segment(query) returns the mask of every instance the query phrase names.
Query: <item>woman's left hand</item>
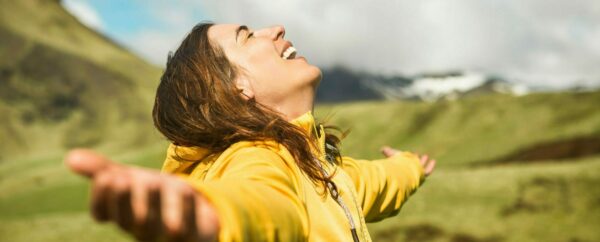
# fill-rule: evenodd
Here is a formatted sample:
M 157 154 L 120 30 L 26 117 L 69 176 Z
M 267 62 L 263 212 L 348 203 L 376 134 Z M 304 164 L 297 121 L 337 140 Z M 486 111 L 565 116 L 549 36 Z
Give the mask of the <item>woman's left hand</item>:
M 420 164 L 423 166 L 425 176 L 429 176 L 433 171 L 435 167 L 436 163 L 436 159 L 430 159 L 430 158 L 427 154 L 421 155 L 417 154 L 420 160 Z M 385 147 L 382 147 L 381 151 L 386 157 L 390 157 L 401 151 L 392 148 L 388 146 L 383 146 Z
M 88 178 L 92 186 L 91 199 L 91 206 L 92 215 L 100 222 L 113 222 L 140 241 L 216 241 L 219 231 L 219 223 L 215 208 L 210 203 L 205 196 L 179 177 L 147 169 L 115 163 L 92 151 L 78 149 L 70 152 L 65 159 L 66 164 L 75 172 Z

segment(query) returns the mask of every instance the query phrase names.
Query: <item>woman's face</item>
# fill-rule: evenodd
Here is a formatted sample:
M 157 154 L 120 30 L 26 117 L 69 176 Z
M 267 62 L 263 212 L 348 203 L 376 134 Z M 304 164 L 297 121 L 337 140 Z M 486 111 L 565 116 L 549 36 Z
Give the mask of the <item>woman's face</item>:
M 232 24 L 221 24 L 210 27 L 208 35 L 211 42 L 220 46 L 229 60 L 235 65 L 241 68 L 237 82 L 239 87 L 244 90 L 244 94 L 253 98 L 258 102 L 276 108 L 279 104 L 290 101 L 290 99 L 309 92 L 313 94 L 321 78 L 321 72 L 319 68 L 308 63 L 305 58 L 298 56 L 291 47 L 292 43 L 284 39 L 285 29 L 281 26 L 276 26 L 255 30 L 243 26 Z

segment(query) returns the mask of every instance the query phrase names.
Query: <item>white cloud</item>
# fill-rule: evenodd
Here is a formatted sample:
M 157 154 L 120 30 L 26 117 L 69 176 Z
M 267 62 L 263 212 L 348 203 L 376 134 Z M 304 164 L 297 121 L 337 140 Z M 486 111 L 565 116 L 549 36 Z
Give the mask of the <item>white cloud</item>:
M 574 85 L 600 86 L 600 2 L 585 0 L 562 1 L 558 0 L 418 0 L 373 0 L 369 1 L 357 0 L 211 0 L 205 1 L 181 0 L 176 3 L 161 1 L 147 1 L 143 3 L 151 9 L 157 19 L 168 27 L 140 30 L 123 41 L 158 65 L 164 65 L 168 51 L 175 49 L 183 37 L 194 25 L 205 18 L 221 23 L 241 23 L 258 28 L 282 23 L 286 28 L 286 36 L 309 61 L 323 67 L 341 64 L 359 70 L 391 74 L 415 74 L 428 71 L 461 70 L 472 70 L 502 75 L 527 84 L 560 87 Z
M 323 1 L 317 0 L 261 1 L 237 0 L 205 1 L 204 9 L 215 21 L 244 23 L 254 27 L 261 27 L 273 24 L 285 24 L 288 36 L 308 59 L 321 66 L 344 64 L 356 69 L 389 73 L 415 74 L 420 72 L 459 69 L 477 70 L 499 74 L 536 85 L 567 86 L 575 83 L 585 85 L 600 85 L 600 38 L 600 2 L 579 0 L 572 1 L 468 0 L 449 1 L 445 0 L 397 1 L 380 0 L 364 1 L 335 0 Z
M 169 51 L 174 51 L 182 38 L 183 34 L 176 34 L 166 35 L 164 32 L 155 30 L 142 30 L 135 33 L 129 37 L 128 42 L 133 44 L 127 44 L 132 50 L 151 62 L 161 67 L 165 65 Z
M 100 30 L 104 29 L 104 24 L 101 19 L 98 13 L 94 9 L 94 8 L 90 6 L 88 1 L 82 0 L 64 0 L 60 1 L 67 11 L 68 11 L 78 19 L 84 24 L 89 27 L 96 30 Z

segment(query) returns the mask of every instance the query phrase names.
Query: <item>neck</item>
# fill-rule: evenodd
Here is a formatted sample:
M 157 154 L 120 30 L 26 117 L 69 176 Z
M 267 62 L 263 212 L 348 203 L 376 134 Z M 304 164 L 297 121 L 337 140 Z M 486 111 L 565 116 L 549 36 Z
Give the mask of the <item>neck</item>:
M 315 93 L 315 88 L 308 88 L 297 93 L 297 95 L 289 96 L 284 100 L 277 107 L 277 111 L 283 114 L 285 119 L 289 121 L 293 120 L 302 115 L 308 112 L 313 110 L 314 105 Z

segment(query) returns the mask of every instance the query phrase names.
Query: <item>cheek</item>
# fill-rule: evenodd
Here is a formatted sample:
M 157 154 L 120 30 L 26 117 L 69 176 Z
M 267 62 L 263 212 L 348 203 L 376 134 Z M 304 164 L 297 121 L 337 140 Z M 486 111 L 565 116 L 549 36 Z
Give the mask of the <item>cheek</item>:
M 247 49 L 247 53 L 248 59 L 256 63 L 265 62 L 270 62 L 278 59 L 278 55 L 277 51 L 272 43 L 265 41 L 256 41 L 251 47 Z
M 262 90 L 275 89 L 280 89 L 285 86 L 286 81 L 289 77 L 290 73 L 286 69 L 282 62 L 278 61 L 273 58 L 251 58 L 248 67 L 249 65 L 248 71 L 251 77 L 254 81 L 256 87 Z
M 259 86 L 263 89 L 267 89 L 269 87 L 276 87 L 285 84 L 286 79 L 290 77 L 290 71 L 286 64 L 276 53 L 273 46 L 266 45 L 259 48 L 255 48 L 248 52 L 247 58 L 245 62 L 245 68 L 249 75 L 257 82 L 257 86 Z
M 308 87 L 316 87 L 321 77 L 320 69 L 305 62 L 301 61 L 285 61 L 278 56 L 272 45 L 256 45 L 246 53 L 242 66 L 246 71 L 250 78 L 254 91 L 256 100 L 264 104 L 270 104 L 279 102 L 289 96 Z
M 244 61 L 243 66 L 245 68 L 249 75 L 261 80 L 267 79 L 278 79 L 280 75 L 283 75 L 284 64 L 282 60 L 278 57 L 272 46 L 269 49 L 269 46 L 265 46 L 261 48 L 254 48 L 248 51 L 247 55 Z
M 262 71 L 253 77 L 252 81 L 255 93 L 255 97 L 258 102 L 272 107 L 283 101 L 288 97 L 294 94 L 295 90 L 298 89 L 293 81 L 293 77 L 282 65 L 278 68 L 271 65 L 260 66 Z

